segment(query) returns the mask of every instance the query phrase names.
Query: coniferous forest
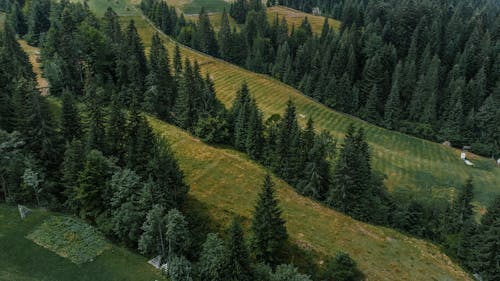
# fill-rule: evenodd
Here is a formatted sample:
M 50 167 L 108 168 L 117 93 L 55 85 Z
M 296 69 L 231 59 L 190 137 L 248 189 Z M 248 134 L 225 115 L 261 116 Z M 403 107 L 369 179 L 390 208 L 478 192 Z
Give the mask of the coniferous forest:
M 87 2 L 0 0 L 0 9 L 7 12 L 5 27 L 0 32 L 0 201 L 9 204 L 22 204 L 74 215 L 94 226 L 110 240 L 150 258 L 159 255 L 169 266 L 167 276 L 171 281 L 190 280 L 339 280 L 352 281 L 370 279 L 361 272 L 349 254 L 340 251 L 334 256 L 322 258 L 322 267 L 316 259 L 305 265 L 295 265 L 290 254 L 292 247 L 271 174 L 285 181 L 300 194 L 360 221 L 391 228 L 436 244 L 468 272 L 479 274 L 484 281 L 500 280 L 500 196 L 493 200 L 479 220 L 474 209 L 474 179 L 469 179 L 452 199 L 424 198 L 389 192 L 384 184 L 385 176 L 372 169 L 372 152 L 363 129 L 351 125 L 343 139 L 338 139 L 326 131 L 316 129 L 312 118 L 301 127 L 294 101 L 288 100 L 285 111 L 265 118 L 246 82 L 238 86 L 233 104 L 227 108 L 218 98 L 210 73 L 203 74 L 198 62 L 182 55 L 179 46 L 169 53 L 160 34 L 153 34 L 147 53 L 134 21 L 121 22 L 119 16 L 109 7 L 101 18 L 91 12 Z M 159 28 L 182 44 L 256 72 L 270 75 L 333 109 L 359 117 L 371 123 L 434 141 L 449 141 L 455 146 L 471 145 L 474 152 L 488 156 L 498 156 L 500 152 L 500 8 L 499 2 L 486 0 L 404 1 L 387 0 L 355 1 L 294 0 L 268 1 L 267 6 L 280 4 L 309 12 L 316 6 L 325 14 L 343 22 L 339 30 L 334 30 L 326 21 L 320 34 L 314 35 L 306 18 L 300 26 L 289 29 L 285 19 L 266 20 L 266 5 L 256 0 L 237 0 L 222 15 L 220 31 L 215 31 L 203 9 L 196 24 L 162 0 L 143 0 L 139 8 Z M 249 222 L 235 216 L 226 228 L 218 232 L 205 225 L 205 212 L 188 208 L 189 187 L 168 140 L 154 132 L 149 122 L 151 116 L 187 131 L 208 144 L 228 147 L 242 152 L 269 172 L 255 188 L 259 194 Z M 40 49 L 43 76 L 49 83 L 50 96 L 41 94 L 32 66 L 18 39 Z M 238 29 L 228 23 L 230 16 L 240 25 Z
M 267 5 L 283 5 L 310 12 L 313 7 L 319 7 L 322 13 L 341 21 L 340 30 L 334 30 L 326 21 L 319 36 L 313 33 L 307 18 L 298 26 L 289 28 L 285 19 L 276 18 L 270 24 L 266 19 L 265 6 L 259 1 L 239 0 L 232 4 L 229 14 L 223 13 L 219 32 L 215 32 L 206 13 L 202 9 L 197 23 L 188 22 L 163 0 L 142 0 L 141 7 L 145 14 L 166 33 L 176 37 L 181 42 L 210 55 L 219 57 L 255 72 L 268 74 L 298 89 L 303 93 L 338 111 L 357 116 L 374 124 L 434 141 L 448 141 L 456 147 L 471 146 L 474 152 L 493 157 L 500 155 L 500 130 L 497 125 L 499 120 L 500 88 L 499 54 L 500 38 L 500 6 L 497 1 L 342 1 L 290 0 L 268 1 Z M 240 31 L 230 27 L 229 16 L 242 26 Z

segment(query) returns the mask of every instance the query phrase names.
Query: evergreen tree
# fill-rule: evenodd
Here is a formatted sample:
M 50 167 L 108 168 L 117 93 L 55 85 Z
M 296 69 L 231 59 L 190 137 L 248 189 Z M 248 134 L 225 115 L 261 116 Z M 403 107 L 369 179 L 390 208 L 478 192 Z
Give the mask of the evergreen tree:
M 86 109 L 88 113 L 89 119 L 87 127 L 88 127 L 87 138 L 87 150 L 96 149 L 100 151 L 105 151 L 106 147 L 105 142 L 105 115 L 103 107 L 104 91 L 102 88 L 95 89 L 94 86 L 89 86 L 87 89 L 87 96 Z
M 224 273 L 225 268 L 227 259 L 226 254 L 227 251 L 222 240 L 214 233 L 210 233 L 202 247 L 199 264 L 199 274 L 201 280 L 217 281 L 221 281 L 228 280 Z
M 128 169 L 124 169 L 117 172 L 113 175 L 110 181 L 110 188 L 113 193 L 111 200 L 112 214 L 112 227 L 114 234 L 118 237 L 120 241 L 124 241 L 127 245 L 135 246 L 139 240 L 141 235 L 141 226 L 147 213 L 143 209 L 140 203 L 140 177 L 134 172 Z
M 25 17 L 18 1 L 14 1 L 11 7 L 11 8 L 10 12 L 8 16 L 8 20 L 10 24 L 13 28 L 15 32 L 21 36 L 23 36 L 27 33 L 28 29 Z
M 61 119 L 62 135 L 66 141 L 70 141 L 75 138 L 78 139 L 80 138 L 82 134 L 79 113 L 77 107 L 73 98 L 73 94 L 68 91 L 70 90 L 64 90 L 62 97 L 62 114 Z
M 500 219 L 497 217 L 492 223 L 492 224 L 486 227 L 482 235 L 479 246 L 478 251 L 477 265 L 475 268 L 480 272 L 481 276 L 484 280 L 491 281 L 498 280 L 500 277 Z
M 466 221 L 470 220 L 473 214 L 473 208 L 472 204 L 473 196 L 473 191 L 474 187 L 473 186 L 472 179 L 469 178 L 463 188 L 458 195 L 453 205 L 454 217 L 453 221 L 457 228 L 457 230 L 460 230 Z
M 244 233 L 241 225 L 239 221 L 235 217 L 229 229 L 229 235 L 227 245 L 227 251 L 226 256 L 227 262 L 226 269 L 226 280 L 231 281 L 246 281 L 251 280 L 252 276 L 252 272 L 250 266 L 251 262 L 248 250 L 245 244 Z
M 168 246 L 165 234 L 166 220 L 166 211 L 162 206 L 158 205 L 154 205 L 149 211 L 146 216 L 146 219 L 143 224 L 141 228 L 142 232 L 141 236 L 138 242 L 138 248 L 141 253 L 150 256 L 154 256 L 161 255 L 163 259 L 167 259 Z
M 231 54 L 232 42 L 233 38 L 232 40 L 231 26 L 230 26 L 228 14 L 227 14 L 225 9 L 224 9 L 222 14 L 221 21 L 221 27 L 218 33 L 219 54 L 218 54 L 221 59 L 228 61 L 232 61 Z
M 32 1 L 29 6 L 30 8 L 27 21 L 28 25 L 28 32 L 26 36 L 26 40 L 30 45 L 37 46 L 40 42 L 40 36 L 48 30 L 50 26 L 49 16 L 50 12 L 51 4 L 49 0 L 40 0 L 38 1 Z
M 178 256 L 182 255 L 187 254 L 190 246 L 191 240 L 189 235 L 188 226 L 184 216 L 176 209 L 173 209 L 168 212 L 166 219 L 166 230 L 165 235 L 167 250 L 168 257 Z
M 400 84 L 402 63 L 399 63 L 396 68 L 393 77 L 391 92 L 385 106 L 384 115 L 384 125 L 390 129 L 394 129 L 398 128 L 398 124 L 400 120 L 401 116 L 401 107 L 400 94 L 401 88 Z
M 146 173 L 150 159 L 152 159 L 155 146 L 154 143 L 154 135 L 145 117 L 140 113 L 138 107 L 133 105 L 130 114 L 129 121 L 126 128 L 126 140 L 127 150 L 125 160 L 127 167 L 137 172 L 141 176 L 146 177 Z
M 65 187 L 64 193 L 67 199 L 64 205 L 68 209 L 75 214 L 80 208 L 76 199 L 79 174 L 83 170 L 84 166 L 85 156 L 85 148 L 82 142 L 77 139 L 73 139 L 72 141 L 66 144 L 66 149 L 61 169 L 62 173 L 62 182 Z
M 258 260 L 276 265 L 281 259 L 283 249 L 288 237 L 287 231 L 285 226 L 285 222 L 281 217 L 281 211 L 279 208 L 277 199 L 275 197 L 273 185 L 270 175 L 266 175 L 262 189 L 260 193 L 255 209 L 251 227 L 253 234 L 252 246 L 255 254 Z
M 237 0 L 237 1 L 231 4 L 230 10 L 229 14 L 233 17 L 238 24 L 242 24 L 245 23 L 246 19 L 247 9 L 247 4 L 246 0 Z
M 103 156 L 101 152 L 96 150 L 92 150 L 86 155 L 84 166 L 78 178 L 75 193 L 75 200 L 78 204 L 79 208 L 79 216 L 82 218 L 91 220 L 95 222 L 99 215 L 105 211 L 106 211 L 110 203 L 110 195 L 108 191 L 108 185 L 115 168 L 114 164 Z
M 274 165 L 276 170 L 281 177 L 287 181 L 293 183 L 297 175 L 298 161 L 297 155 L 300 138 L 300 129 L 297 122 L 295 106 L 291 100 L 288 100 L 287 107 L 284 116 L 279 125 L 279 130 L 277 138 L 277 157 Z
M 168 274 L 169 280 L 176 281 L 191 281 L 193 280 L 191 276 L 191 264 L 187 259 L 182 256 L 178 257 L 173 257 L 169 259 L 169 265 Z
M 326 280 L 353 281 L 359 281 L 364 279 L 363 275 L 357 268 L 356 263 L 348 254 L 343 252 L 340 252 L 335 255 L 335 257 L 328 260 L 327 263 L 325 272 L 323 274 L 323 279 Z
M 208 15 L 203 8 L 200 12 L 198 22 L 197 29 L 195 37 L 195 44 L 196 48 L 205 53 L 212 56 L 218 56 L 218 47 L 216 38 L 215 33 L 209 19 Z
M 173 108 L 175 100 L 175 91 L 176 89 L 173 78 L 170 71 L 168 53 L 163 44 L 158 34 L 154 34 L 150 51 L 149 64 L 150 72 L 146 79 L 146 85 L 147 89 L 145 93 L 144 104 L 144 108 L 148 111 L 155 114 L 163 120 L 170 120 L 170 113 Z
M 128 131 L 127 130 L 126 123 L 126 118 L 124 113 L 120 106 L 118 99 L 118 95 L 114 94 L 112 97 L 112 100 L 110 110 L 109 117 L 106 128 L 105 139 L 107 146 L 106 152 L 109 155 L 117 158 L 119 164 L 123 165 L 125 160 L 126 146 L 124 132 Z

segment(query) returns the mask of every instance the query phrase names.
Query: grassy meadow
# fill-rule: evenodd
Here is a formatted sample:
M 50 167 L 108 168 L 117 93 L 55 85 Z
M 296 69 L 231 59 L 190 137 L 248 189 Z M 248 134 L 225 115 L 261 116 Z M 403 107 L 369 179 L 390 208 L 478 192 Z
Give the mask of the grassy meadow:
M 156 269 L 147 263 L 147 259 L 124 248 L 109 244 L 105 250 L 91 261 L 81 264 L 77 264 L 51 251 L 36 244 L 27 237 L 31 234 L 39 234 L 35 232 L 46 222 L 61 217 L 57 214 L 39 209 L 29 214 L 25 220 L 21 220 L 17 207 L 0 204 L 0 280 L 33 281 L 71 280 L 80 281 L 103 281 L 120 280 L 141 281 L 166 280 Z
M 403 235 L 396 231 L 359 222 L 347 216 L 327 208 L 312 200 L 299 195 L 284 181 L 274 178 L 281 206 L 291 240 L 300 247 L 311 250 L 321 255 L 333 255 L 340 250 L 347 252 L 356 260 L 361 270 L 372 280 L 471 280 L 468 276 L 433 244 Z M 156 133 L 168 139 L 190 186 L 190 196 L 208 210 L 212 221 L 220 225 L 226 225 L 234 213 L 249 221 L 251 216 L 266 170 L 243 154 L 230 149 L 210 146 L 176 127 L 150 117 L 150 123 Z
M 449 197 L 462 187 L 468 177 L 473 177 L 475 185 L 475 199 L 483 206 L 489 203 L 495 195 L 500 194 L 500 170 L 491 159 L 470 155 L 476 167 L 472 168 L 465 165 L 460 159 L 460 151 L 435 143 L 378 127 L 351 116 L 337 112 L 303 95 L 299 91 L 276 80 L 266 75 L 257 74 L 185 47 L 181 46 L 182 55 L 199 62 L 203 72 L 208 72 L 214 81 L 218 97 L 226 106 L 230 107 L 241 84 L 246 81 L 259 106 L 266 117 L 276 113 L 283 113 L 287 102 L 290 99 L 295 102 L 302 124 L 310 117 L 314 119 L 316 128 L 320 130 L 326 130 L 339 139 L 343 138 L 349 124 L 364 128 L 372 153 L 372 161 L 374 169 L 386 175 L 385 183 L 390 190 L 405 189 L 420 191 L 424 194 Z M 123 21 L 134 20 L 146 47 L 149 47 L 152 34 L 159 31 L 151 26 L 138 10 L 131 8 L 124 14 Z M 175 42 L 167 36 L 163 36 L 167 47 L 172 55 Z M 123 6 L 127 5 L 125 0 L 120 0 Z M 132 11 L 134 16 L 128 16 Z M 89 3 L 99 2 L 95 0 Z

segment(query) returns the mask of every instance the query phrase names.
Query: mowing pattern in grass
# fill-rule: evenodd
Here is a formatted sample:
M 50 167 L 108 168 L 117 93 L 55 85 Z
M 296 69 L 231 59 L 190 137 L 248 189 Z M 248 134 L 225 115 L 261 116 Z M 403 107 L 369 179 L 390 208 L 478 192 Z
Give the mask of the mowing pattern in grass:
M 89 262 L 78 265 L 34 243 L 25 237 L 46 221 L 50 219 L 56 214 L 41 210 L 34 210 L 25 220 L 21 220 L 16 207 L 0 204 L 0 280 L 14 280 L 18 281 L 31 280 L 44 281 L 63 280 L 86 281 L 132 280 L 137 281 L 166 280 L 159 271 L 147 263 L 147 259 L 128 250 L 111 244 L 110 249 L 95 258 L 93 262 Z
M 270 22 L 274 21 L 274 20 L 277 15 L 279 19 L 285 17 L 290 29 L 293 26 L 297 27 L 301 24 L 305 17 L 307 17 L 310 24 L 314 33 L 319 34 L 321 33 L 325 17 L 309 14 L 290 8 L 282 6 L 275 6 L 267 9 L 267 17 Z M 333 19 L 328 20 L 330 26 L 336 30 L 340 29 L 341 22 Z
M 474 168 L 467 167 L 460 159 L 460 152 L 452 148 L 385 129 L 372 125 L 357 118 L 336 112 L 317 102 L 303 95 L 297 90 L 265 75 L 256 74 L 220 60 L 205 55 L 185 47 L 181 47 L 182 55 L 196 60 L 200 63 L 202 71 L 210 73 L 211 77 L 214 81 L 218 97 L 227 107 L 231 105 L 241 84 L 246 81 L 259 106 L 266 117 L 276 113 L 284 112 L 287 100 L 292 99 L 297 107 L 297 113 L 306 116 L 300 121 L 304 122 L 310 117 L 314 119 L 317 129 L 329 131 L 332 135 L 338 138 L 343 137 L 350 123 L 363 128 L 367 134 L 367 139 L 372 150 L 374 169 L 388 176 L 385 182 L 389 189 L 404 188 L 420 190 L 424 189 L 426 194 L 442 194 L 447 196 L 456 188 L 461 188 L 468 177 L 473 177 L 476 188 L 476 199 L 483 205 L 489 203 L 493 196 L 500 193 L 500 169 L 494 165 L 493 160 L 471 155 L 472 161 L 479 165 Z M 156 30 L 142 17 L 138 15 L 134 17 L 126 17 L 122 20 L 134 19 L 137 27 L 146 47 L 150 45 L 151 36 Z M 170 38 L 163 36 L 171 55 L 175 44 Z
M 281 180 L 274 178 L 284 218 L 292 241 L 302 247 L 311 249 L 321 254 L 333 255 L 340 250 L 348 252 L 358 263 L 362 271 L 372 280 L 470 280 L 467 275 L 435 246 L 424 241 L 408 237 L 390 229 L 374 226 L 356 221 L 347 216 L 334 211 L 296 193 L 291 187 Z M 252 213 L 266 170 L 243 154 L 230 149 L 211 147 L 178 128 L 151 118 L 149 120 L 155 132 L 168 139 L 190 186 L 190 195 L 209 209 L 212 220 L 222 225 L 227 224 L 234 213 L 250 220 Z
M 54 252 L 59 255 L 70 260 L 76 264 L 80 264 L 91 261 L 106 250 L 111 247 L 97 230 L 81 221 L 68 217 L 58 217 L 54 216 L 47 220 L 30 234 L 26 237 L 42 247 Z

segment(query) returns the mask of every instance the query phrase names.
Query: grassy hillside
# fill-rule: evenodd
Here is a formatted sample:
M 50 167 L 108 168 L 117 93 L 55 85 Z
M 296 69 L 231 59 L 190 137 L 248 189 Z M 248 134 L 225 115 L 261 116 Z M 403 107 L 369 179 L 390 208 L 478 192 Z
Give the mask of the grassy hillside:
M 313 32 L 320 34 L 322 30 L 323 22 L 324 24 L 325 17 L 321 16 L 317 16 L 309 14 L 290 8 L 282 6 L 276 6 L 267 9 L 267 14 L 268 20 L 272 22 L 277 15 L 279 19 L 285 17 L 290 28 L 293 26 L 298 27 L 306 17 L 310 23 L 312 28 Z M 336 30 L 339 30 L 341 22 L 333 19 L 328 20 L 330 26 Z
M 375 126 L 356 118 L 334 111 L 303 95 L 297 90 L 265 75 L 259 75 L 184 47 L 180 49 L 183 55 L 199 62 L 203 71 L 208 71 L 214 81 L 218 97 L 227 106 L 231 105 L 242 82 L 246 81 L 259 106 L 267 117 L 275 113 L 283 113 L 287 100 L 292 99 L 297 106 L 297 111 L 304 123 L 311 116 L 314 120 L 317 128 L 326 130 L 336 137 L 342 138 L 351 123 L 366 130 L 368 141 L 372 150 L 374 168 L 387 176 L 385 182 L 390 190 L 403 188 L 422 191 L 426 194 L 449 196 L 453 194 L 456 188 L 461 188 L 467 177 L 473 177 L 476 189 L 476 200 L 483 205 L 489 202 L 495 194 L 500 194 L 500 170 L 491 159 L 484 158 L 471 155 L 472 160 L 477 166 L 473 168 L 466 166 L 460 159 L 458 150 Z M 119 14 L 124 16 L 123 21 L 135 20 L 137 28 L 147 48 L 150 43 L 151 36 L 155 29 L 141 16 L 139 11 L 132 8 L 127 9 L 125 0 L 119 0 L 117 10 Z M 169 37 L 164 36 L 168 48 L 172 53 L 175 43 Z M 90 1 L 92 7 L 103 6 L 99 0 Z M 102 14 L 102 8 L 95 11 Z
M 157 269 L 148 264 L 145 258 L 120 247 L 109 245 L 103 253 L 89 262 L 78 265 L 36 244 L 26 236 L 39 234 L 34 231 L 45 222 L 55 218 L 57 214 L 41 210 L 36 210 L 28 216 L 25 220 L 21 220 L 16 207 L 0 204 L 0 280 L 32 281 L 69 280 L 94 281 L 101 280 L 105 281 L 116 280 L 144 281 L 165 280 Z
M 358 262 L 361 269 L 371 280 L 468 280 L 466 274 L 439 251 L 437 247 L 421 240 L 410 238 L 395 231 L 359 222 L 299 195 L 289 186 L 281 180 L 274 178 L 290 237 L 294 243 L 302 247 L 313 250 L 319 253 L 332 255 L 341 250 L 348 252 Z M 224 225 L 233 213 L 250 219 L 264 175 L 265 169 L 249 160 L 246 156 L 233 150 L 208 146 L 180 129 L 151 118 L 150 121 L 154 130 L 168 139 L 190 186 L 190 194 L 209 210 L 213 220 Z

